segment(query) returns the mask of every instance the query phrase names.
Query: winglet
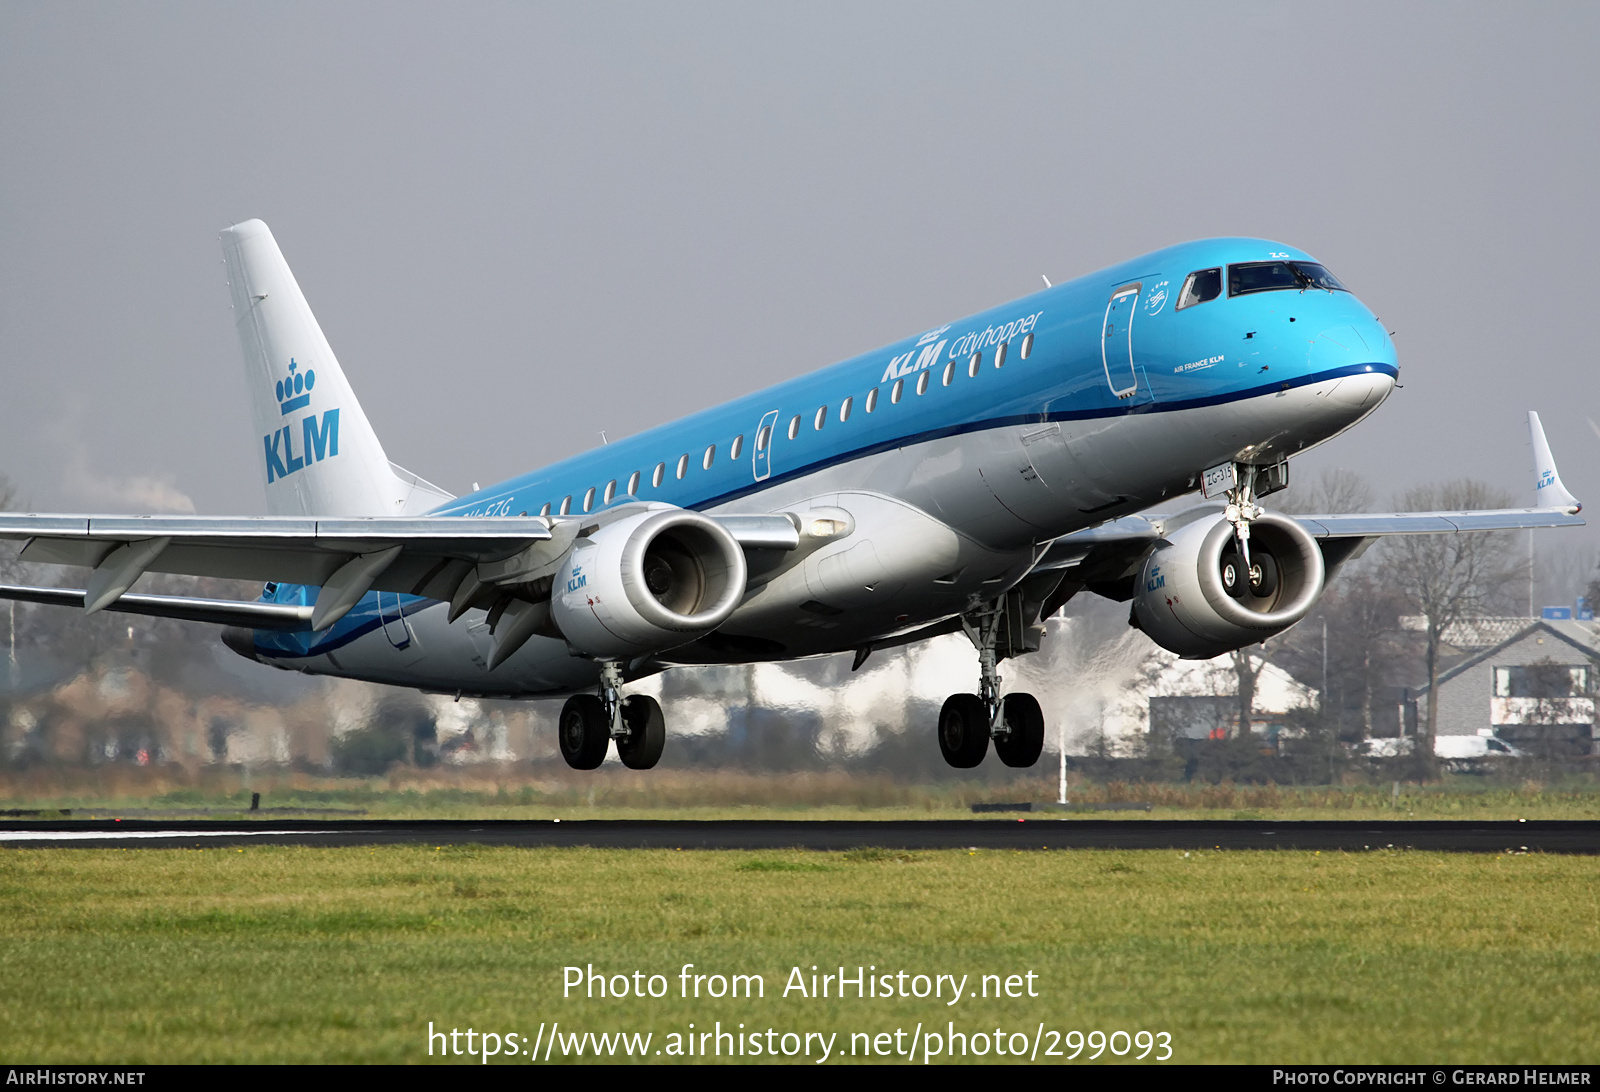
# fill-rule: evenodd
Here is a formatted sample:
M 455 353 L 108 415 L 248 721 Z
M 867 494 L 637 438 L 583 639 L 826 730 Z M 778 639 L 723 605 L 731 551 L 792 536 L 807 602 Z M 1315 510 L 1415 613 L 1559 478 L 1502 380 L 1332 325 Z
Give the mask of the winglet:
M 1537 413 L 1531 410 L 1528 415 L 1531 441 L 1535 464 L 1535 490 L 1536 506 L 1565 509 L 1575 514 L 1581 510 L 1582 505 L 1566 488 L 1562 482 Z

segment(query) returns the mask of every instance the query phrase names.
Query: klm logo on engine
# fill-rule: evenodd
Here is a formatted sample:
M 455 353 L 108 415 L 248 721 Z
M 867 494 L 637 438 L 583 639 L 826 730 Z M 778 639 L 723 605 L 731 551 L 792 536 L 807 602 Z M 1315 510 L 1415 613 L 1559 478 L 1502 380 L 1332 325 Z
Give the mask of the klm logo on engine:
M 1165 586 L 1165 577 L 1161 573 L 1159 565 L 1151 568 L 1146 584 L 1146 592 L 1153 592 Z
M 284 426 L 263 439 L 268 484 L 288 476 L 312 464 L 337 455 L 339 442 L 339 409 L 333 408 L 318 417 L 314 412 Z M 302 371 L 296 361 L 291 357 L 288 377 L 277 382 L 275 392 L 280 408 L 280 415 L 285 417 L 309 406 L 316 373 L 310 367 Z M 298 439 L 299 451 L 295 450 Z
M 581 566 L 574 566 L 571 571 L 571 575 L 566 585 L 566 592 L 572 593 L 586 586 L 587 582 L 587 576 L 583 574 Z

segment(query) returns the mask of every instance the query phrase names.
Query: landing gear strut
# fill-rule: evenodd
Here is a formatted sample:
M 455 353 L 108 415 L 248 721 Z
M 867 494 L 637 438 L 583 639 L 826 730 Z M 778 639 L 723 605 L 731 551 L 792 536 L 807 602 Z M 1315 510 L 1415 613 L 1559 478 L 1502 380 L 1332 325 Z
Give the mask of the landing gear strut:
M 630 769 L 648 769 L 657 764 L 664 746 L 665 735 L 664 717 L 658 702 L 647 695 L 621 696 L 622 674 L 620 665 L 615 660 L 601 663 L 600 695 L 578 694 L 568 699 L 561 713 L 558 730 L 559 746 L 564 759 L 573 769 L 595 769 L 603 762 L 609 743 L 615 738 L 619 758 Z
M 1258 599 L 1268 599 L 1276 593 L 1280 584 L 1278 564 L 1272 554 L 1262 549 L 1252 556 L 1250 545 L 1251 522 L 1263 516 L 1263 509 L 1256 502 L 1258 495 L 1283 488 L 1287 481 L 1287 463 L 1264 467 L 1236 462 L 1232 466 L 1233 484 L 1225 493 L 1227 503 L 1224 515 L 1234 526 L 1235 548 L 1224 552 L 1221 559 L 1221 580 L 1226 593 L 1237 600 L 1248 595 Z
M 1249 546 L 1251 522 L 1263 514 L 1259 505 L 1255 503 L 1258 467 L 1250 464 L 1234 464 L 1235 484 L 1226 494 L 1227 503 L 1224 517 L 1234 525 L 1238 554 L 1246 571 L 1252 568 Z
M 979 694 L 956 694 L 947 699 L 940 713 L 938 732 L 940 751 L 948 764 L 956 768 L 974 768 L 981 763 L 993 738 L 996 753 L 1007 766 L 1026 768 L 1035 765 L 1041 753 L 1044 735 L 1044 718 L 1037 699 L 1026 693 L 1014 693 L 1001 697 L 997 648 L 1006 618 L 1004 600 L 999 600 L 962 618 L 962 628 L 979 653 L 980 671 Z

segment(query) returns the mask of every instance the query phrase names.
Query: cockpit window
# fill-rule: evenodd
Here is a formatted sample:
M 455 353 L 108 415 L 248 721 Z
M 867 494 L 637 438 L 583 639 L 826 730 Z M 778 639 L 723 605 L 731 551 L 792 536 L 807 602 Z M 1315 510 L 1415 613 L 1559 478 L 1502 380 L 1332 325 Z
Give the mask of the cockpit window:
M 1186 279 L 1176 309 L 1181 309 L 1215 299 L 1221 294 L 1222 284 L 1222 276 L 1220 267 L 1192 272 Z
M 1229 297 L 1257 292 L 1290 289 L 1301 290 L 1314 289 L 1348 291 L 1335 277 L 1319 264 L 1303 261 L 1272 261 L 1268 262 L 1242 263 L 1229 266 Z

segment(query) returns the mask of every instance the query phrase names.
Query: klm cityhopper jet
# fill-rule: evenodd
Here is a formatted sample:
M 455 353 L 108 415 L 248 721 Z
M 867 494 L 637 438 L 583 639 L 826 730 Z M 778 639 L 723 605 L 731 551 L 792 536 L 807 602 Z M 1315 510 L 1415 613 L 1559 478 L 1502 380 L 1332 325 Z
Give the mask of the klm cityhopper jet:
M 252 219 L 222 233 L 233 303 L 254 401 L 255 439 L 271 515 L 257 518 L 0 515 L 0 537 L 26 540 L 22 559 L 90 568 L 86 589 L 2 587 L 0 597 L 223 624 L 227 646 L 266 665 L 463 695 L 567 698 L 559 723 L 560 751 L 574 768 L 598 767 L 612 742 L 628 767 L 651 768 L 663 751 L 665 717 L 652 697 L 623 694 L 629 682 L 676 665 L 741 663 L 853 652 L 858 668 L 872 651 L 961 631 L 977 648 L 976 692 L 950 696 L 939 715 L 937 742 L 951 766 L 975 767 L 991 745 L 1008 766 L 1030 767 L 1040 756 L 1046 719 L 1033 696 L 1001 692 L 1000 661 L 1039 649 L 1045 620 L 1082 589 L 1131 604 L 1130 623 L 1182 657 L 1211 657 L 1277 635 L 1312 610 L 1329 575 L 1382 535 L 1581 525 L 1578 504 L 1561 483 L 1536 415 L 1529 413 L 1536 465 L 1536 507 L 1497 511 L 1284 517 L 1257 503 L 1286 484 L 1288 458 L 1345 431 L 1382 403 L 1399 376 L 1393 344 L 1371 312 L 1311 256 L 1277 242 L 1214 238 L 1164 249 L 933 329 L 808 375 L 457 499 L 388 460 L 266 224 Z M 264 581 L 259 602 L 234 602 L 130 593 L 145 571 Z M 1134 515 L 1199 489 L 1204 499 L 1168 517 Z

